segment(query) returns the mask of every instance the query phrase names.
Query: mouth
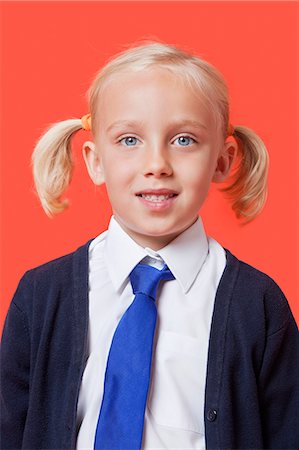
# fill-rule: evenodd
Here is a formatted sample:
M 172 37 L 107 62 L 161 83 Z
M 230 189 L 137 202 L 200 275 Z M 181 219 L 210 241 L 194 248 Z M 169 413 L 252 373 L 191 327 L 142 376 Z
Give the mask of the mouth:
M 178 197 L 179 193 L 172 190 L 160 189 L 158 190 L 151 190 L 141 191 L 135 194 L 139 198 L 142 205 L 150 211 L 156 213 L 161 212 L 166 212 L 170 208 L 171 208 L 176 201 L 176 197 Z
M 159 202 L 167 200 L 173 197 L 177 196 L 177 194 L 162 195 L 144 194 L 139 194 L 138 197 L 141 197 L 146 200 L 154 202 Z
M 140 197 L 148 201 L 155 202 L 162 202 L 171 198 L 175 197 L 179 194 L 178 193 L 172 190 L 162 189 L 159 189 L 155 190 L 149 190 L 143 191 L 136 193 L 136 196 Z

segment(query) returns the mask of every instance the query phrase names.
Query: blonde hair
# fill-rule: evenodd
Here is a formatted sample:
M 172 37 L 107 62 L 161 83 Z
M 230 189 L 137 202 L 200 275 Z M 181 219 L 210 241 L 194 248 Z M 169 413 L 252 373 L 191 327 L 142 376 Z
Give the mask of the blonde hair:
M 92 120 L 91 127 L 92 135 L 96 136 L 98 99 L 106 85 L 112 78 L 114 74 L 118 74 L 122 71 L 138 71 L 159 66 L 179 76 L 198 95 L 205 100 L 214 116 L 219 131 L 225 140 L 229 124 L 229 108 L 228 91 L 225 80 L 218 70 L 208 62 L 177 46 L 155 41 L 141 40 L 110 58 L 105 65 L 96 75 L 87 93 Z M 49 217 L 62 212 L 69 204 L 67 199 L 62 200 L 61 196 L 71 182 L 74 164 L 72 156 L 71 142 L 75 133 L 82 128 L 81 119 L 75 118 L 50 125 L 36 144 L 32 157 L 33 173 L 36 190 L 44 210 Z M 245 218 L 244 224 L 250 222 L 260 213 L 266 201 L 267 195 L 268 153 L 262 140 L 254 131 L 247 127 L 234 125 L 234 136 L 238 145 L 237 164 L 235 170 L 229 178 L 229 184 L 221 189 L 230 201 L 237 218 Z

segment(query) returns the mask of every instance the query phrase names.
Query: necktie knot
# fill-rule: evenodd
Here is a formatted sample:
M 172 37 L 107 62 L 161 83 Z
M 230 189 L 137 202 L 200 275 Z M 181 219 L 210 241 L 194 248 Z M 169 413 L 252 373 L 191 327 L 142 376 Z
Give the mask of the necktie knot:
M 166 264 L 164 266 L 161 270 L 156 269 L 156 268 L 146 264 L 140 263 L 135 266 L 135 268 L 131 272 L 129 276 L 133 291 L 135 295 L 138 293 L 142 293 L 151 297 L 155 302 L 158 287 L 160 280 L 171 280 L 175 278 L 172 273 L 168 268 Z

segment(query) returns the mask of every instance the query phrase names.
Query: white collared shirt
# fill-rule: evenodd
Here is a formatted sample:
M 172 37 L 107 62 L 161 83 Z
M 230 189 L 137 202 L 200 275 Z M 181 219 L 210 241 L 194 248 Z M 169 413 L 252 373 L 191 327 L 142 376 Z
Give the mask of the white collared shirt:
M 226 257 L 224 248 L 213 238 L 206 236 L 201 217 L 191 226 L 166 246 L 157 252 L 139 245 L 127 234 L 112 216 L 107 230 L 95 238 L 89 246 L 89 326 L 87 360 L 80 389 L 77 414 L 77 450 L 93 450 L 95 432 L 103 394 L 106 364 L 113 335 L 120 319 L 133 300 L 134 296 L 128 275 L 141 260 L 160 269 L 166 263 L 176 279 L 163 283 L 158 292 L 156 303 L 158 312 L 155 333 L 150 384 L 145 414 L 142 449 L 205 449 L 204 422 L 204 399 L 209 337 L 215 297 L 218 285 L 226 265 Z

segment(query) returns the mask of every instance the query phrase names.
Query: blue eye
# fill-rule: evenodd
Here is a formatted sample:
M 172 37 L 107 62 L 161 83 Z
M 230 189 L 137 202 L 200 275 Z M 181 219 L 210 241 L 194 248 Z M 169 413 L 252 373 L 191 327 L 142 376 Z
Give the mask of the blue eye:
M 138 139 L 136 137 L 132 136 L 126 136 L 118 141 L 120 144 L 122 141 L 126 142 L 125 146 L 134 146 L 136 145 L 136 141 L 138 141 Z M 195 140 L 189 136 L 185 135 L 181 135 L 183 136 L 180 136 L 175 140 L 179 139 L 180 144 L 183 144 L 179 146 L 189 146 L 188 141 L 189 139 L 189 144 L 191 139 L 192 143 L 191 144 L 195 142 Z
M 179 142 L 183 144 L 182 146 L 188 146 L 188 144 L 185 144 L 183 143 L 187 141 L 185 140 L 189 140 L 188 139 L 193 141 L 194 142 L 196 141 L 192 138 L 186 135 L 187 136 L 180 136 L 175 140 L 179 139 L 181 141 Z
M 132 136 L 129 136 L 125 137 L 119 140 L 118 142 L 126 141 L 127 140 L 131 140 L 128 142 L 132 143 L 132 139 L 133 140 L 137 141 L 138 139 Z M 125 145 L 128 146 L 133 146 L 131 145 Z

